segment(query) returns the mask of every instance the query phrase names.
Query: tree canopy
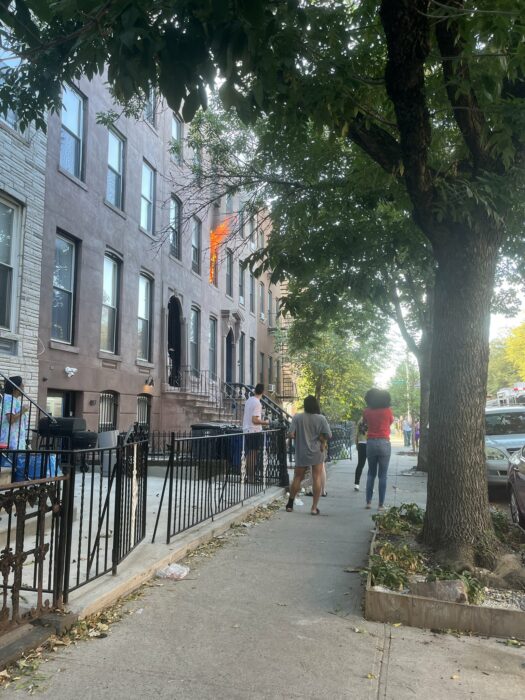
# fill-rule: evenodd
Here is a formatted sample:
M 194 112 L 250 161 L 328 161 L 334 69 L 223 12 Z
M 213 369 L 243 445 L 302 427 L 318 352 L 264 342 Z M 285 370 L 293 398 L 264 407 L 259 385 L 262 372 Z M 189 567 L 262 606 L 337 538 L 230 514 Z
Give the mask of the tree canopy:
M 225 105 L 234 108 L 245 122 L 253 121 L 259 112 L 275 115 L 285 133 L 294 131 L 307 121 L 362 152 L 399 185 L 399 195 L 432 253 L 436 269 L 433 316 L 429 457 L 428 503 L 423 537 L 456 565 L 494 564 L 496 547 L 489 514 L 485 482 L 484 427 L 490 307 L 498 254 L 511 241 L 518 238 L 524 217 L 525 103 L 525 0 L 354 0 L 227 0 L 167 0 L 161 4 L 152 0 L 58 0 L 53 4 L 38 0 L 1 1 L 0 18 L 9 29 L 8 43 L 23 60 L 18 67 L 3 68 L 0 105 L 18 110 L 22 124 L 32 119 L 43 125 L 45 108 L 58 103 L 61 82 L 107 70 L 107 79 L 117 98 L 125 102 L 157 85 L 175 111 L 181 106 L 187 120 L 206 102 L 206 86 L 221 80 L 220 93 Z M 460 424 L 462 433 L 450 428 Z

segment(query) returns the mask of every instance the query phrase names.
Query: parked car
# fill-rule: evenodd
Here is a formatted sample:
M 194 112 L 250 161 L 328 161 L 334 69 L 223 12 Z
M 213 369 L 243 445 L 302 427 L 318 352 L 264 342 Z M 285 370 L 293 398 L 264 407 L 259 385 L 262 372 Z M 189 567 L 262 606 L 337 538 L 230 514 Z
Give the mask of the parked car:
M 512 454 L 509 460 L 508 473 L 508 490 L 511 516 L 514 523 L 525 529 L 525 446 Z
M 485 412 L 486 438 L 490 440 L 491 444 L 504 449 L 511 454 L 525 445 L 525 406 L 507 406 L 505 407 L 486 407 Z
M 511 455 L 504 447 L 500 447 L 497 443 L 493 443 L 488 437 L 485 441 L 486 467 L 487 481 L 490 486 L 503 486 L 507 484 L 508 466 Z

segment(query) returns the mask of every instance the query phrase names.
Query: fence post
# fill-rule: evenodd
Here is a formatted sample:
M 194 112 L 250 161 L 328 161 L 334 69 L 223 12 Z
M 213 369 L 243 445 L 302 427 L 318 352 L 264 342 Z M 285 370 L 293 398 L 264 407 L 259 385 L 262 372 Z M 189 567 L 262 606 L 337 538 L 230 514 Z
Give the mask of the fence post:
M 277 438 L 277 447 L 280 470 L 280 486 L 284 488 L 288 488 L 290 484 L 287 461 L 286 429 L 285 427 L 279 430 Z
M 73 517 L 76 469 L 76 465 L 73 463 L 68 468 L 68 478 L 65 483 L 64 489 L 63 514 L 61 518 L 61 527 L 63 524 L 64 532 L 62 546 L 64 547 L 63 568 L 63 585 L 62 594 L 64 605 L 68 602 L 70 579 L 71 556 Z
M 121 502 L 123 459 L 123 452 L 126 448 L 119 436 L 118 446 L 111 449 L 116 449 L 117 453 L 117 457 L 114 469 L 116 470 L 115 475 L 115 506 L 114 519 L 113 538 L 112 561 L 112 575 L 116 575 L 119 561 L 120 540 L 121 528 Z
M 173 501 L 173 482 L 174 472 L 175 450 L 175 433 L 171 432 L 170 449 L 170 453 L 168 467 L 168 476 L 169 480 L 168 495 L 168 505 L 167 528 L 166 544 L 170 544 L 172 511 Z

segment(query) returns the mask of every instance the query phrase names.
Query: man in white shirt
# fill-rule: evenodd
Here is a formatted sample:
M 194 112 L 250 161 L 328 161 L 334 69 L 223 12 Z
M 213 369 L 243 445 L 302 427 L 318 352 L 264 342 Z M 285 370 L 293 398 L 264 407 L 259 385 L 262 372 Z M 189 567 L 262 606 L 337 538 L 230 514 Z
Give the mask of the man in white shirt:
M 262 434 L 263 426 L 269 426 L 269 421 L 262 418 L 262 409 L 261 398 L 264 393 L 264 385 L 260 383 L 255 386 L 254 394 L 245 403 L 243 419 L 243 432 L 246 433 L 245 442 L 245 447 L 247 474 L 248 480 L 253 482 L 259 454 L 263 445 L 263 436 Z

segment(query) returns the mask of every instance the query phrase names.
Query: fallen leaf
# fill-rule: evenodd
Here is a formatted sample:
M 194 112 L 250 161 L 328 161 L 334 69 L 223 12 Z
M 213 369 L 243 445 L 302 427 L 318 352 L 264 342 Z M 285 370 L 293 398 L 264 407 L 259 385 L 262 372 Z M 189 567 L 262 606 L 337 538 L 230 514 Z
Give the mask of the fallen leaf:
M 453 680 L 458 680 L 460 678 L 459 674 L 453 674 L 450 678 Z
M 375 675 L 372 673 L 368 673 L 367 675 L 367 679 L 373 680 L 371 679 L 376 679 L 376 675 Z

